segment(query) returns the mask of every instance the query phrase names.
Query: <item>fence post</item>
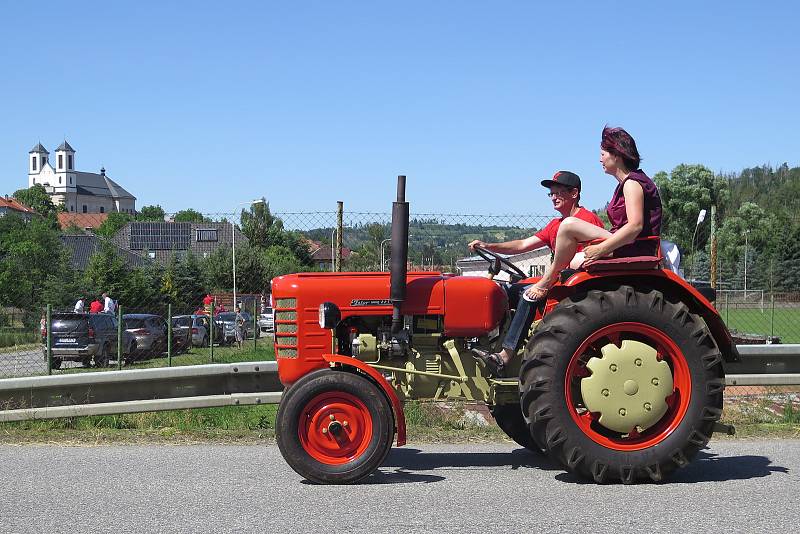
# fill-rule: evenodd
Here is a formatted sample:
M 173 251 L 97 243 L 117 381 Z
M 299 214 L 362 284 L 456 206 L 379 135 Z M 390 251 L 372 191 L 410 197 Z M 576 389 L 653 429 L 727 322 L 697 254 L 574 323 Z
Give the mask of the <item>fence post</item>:
M 52 374 L 52 329 L 51 325 L 52 313 L 52 305 L 48 303 L 46 311 L 46 345 L 47 367 L 47 374 L 50 375 Z
M 215 322 L 214 313 L 215 303 L 212 301 L 210 308 L 210 321 L 209 323 L 210 335 L 209 341 L 210 345 L 210 363 L 213 363 L 214 332 Z
M 775 304 L 774 293 L 771 293 L 771 336 L 774 336 L 774 324 Z
M 173 336 L 172 317 L 171 302 L 168 305 L 168 317 L 167 321 L 168 331 L 167 350 L 168 362 L 168 366 L 171 367 L 172 363 L 172 342 Z
M 254 298 L 253 303 L 253 324 L 254 328 L 253 332 L 254 348 L 254 352 L 257 351 L 257 334 L 259 330 L 258 321 L 257 308 L 256 301 Z
M 337 225 L 336 248 L 336 258 L 331 260 L 335 262 L 336 266 L 334 270 L 341 273 L 342 269 L 343 236 L 343 201 L 337 201 Z
M 124 359 L 122 343 L 123 339 L 123 333 L 122 305 L 117 306 L 118 317 L 117 334 L 118 338 L 117 343 L 117 366 L 120 371 L 122 368 L 122 364 Z

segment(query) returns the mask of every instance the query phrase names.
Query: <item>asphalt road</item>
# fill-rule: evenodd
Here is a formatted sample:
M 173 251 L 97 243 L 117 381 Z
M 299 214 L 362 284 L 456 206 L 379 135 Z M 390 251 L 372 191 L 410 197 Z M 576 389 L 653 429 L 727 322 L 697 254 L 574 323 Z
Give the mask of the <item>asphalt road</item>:
M 0 378 L 6 378 L 39 374 L 46 373 L 47 368 L 41 348 L 18 350 L 9 347 L 0 349 Z
M 32 349 L 21 349 L 16 351 L 12 348 L 6 348 L 0 349 L 0 378 L 5 378 L 29 376 L 44 374 L 47 372 L 47 365 L 41 348 L 37 347 Z M 62 363 L 62 368 L 72 368 L 83 367 L 80 362 L 66 361 Z M 112 356 L 112 362 L 116 362 L 113 358 Z
M 0 446 L 0 532 L 401 532 L 659 532 L 794 532 L 800 520 L 797 496 L 800 485 L 800 441 L 719 441 L 667 483 L 632 486 L 583 484 L 533 454 L 505 444 L 413 445 L 393 450 L 384 466 L 364 484 L 353 486 L 315 486 L 304 481 L 284 463 L 276 446 L 220 446 L 216 445 L 71 447 L 54 445 Z

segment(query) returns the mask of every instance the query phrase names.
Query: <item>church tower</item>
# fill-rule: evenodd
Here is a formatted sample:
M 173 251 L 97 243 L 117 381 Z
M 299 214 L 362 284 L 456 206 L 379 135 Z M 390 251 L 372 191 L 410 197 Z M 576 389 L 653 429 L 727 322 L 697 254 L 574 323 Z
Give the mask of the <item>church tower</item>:
M 64 141 L 56 150 L 56 172 L 73 172 L 75 168 L 74 159 L 75 151 L 65 139 Z
M 29 153 L 29 187 L 33 186 L 35 182 L 35 178 L 40 174 L 43 168 L 48 162 L 49 152 L 43 147 L 41 143 L 37 143 Z

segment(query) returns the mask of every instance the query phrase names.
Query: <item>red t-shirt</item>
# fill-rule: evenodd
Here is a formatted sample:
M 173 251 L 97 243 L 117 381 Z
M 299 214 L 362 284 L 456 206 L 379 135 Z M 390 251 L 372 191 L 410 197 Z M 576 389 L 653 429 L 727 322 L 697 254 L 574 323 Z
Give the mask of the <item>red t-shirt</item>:
M 542 230 L 541 230 L 534 235 L 542 240 L 551 250 L 555 250 L 555 241 L 560 224 L 564 217 L 551 220 Z M 602 228 L 604 226 L 601 220 L 592 212 L 582 207 L 575 213 L 574 217 L 588 222 Z M 583 251 L 583 245 L 579 244 L 576 251 Z
M 103 304 L 98 300 L 94 300 L 90 305 L 90 313 L 98 313 L 102 311 L 103 309 Z

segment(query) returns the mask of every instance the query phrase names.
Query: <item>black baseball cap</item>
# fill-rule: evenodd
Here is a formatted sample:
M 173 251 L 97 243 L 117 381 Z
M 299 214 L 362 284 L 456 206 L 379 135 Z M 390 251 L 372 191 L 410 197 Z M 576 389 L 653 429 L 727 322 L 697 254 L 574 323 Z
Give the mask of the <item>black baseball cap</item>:
M 563 171 L 563 170 L 555 173 L 551 179 L 542 180 L 541 185 L 548 188 L 554 185 L 562 185 L 569 188 L 577 188 L 580 192 L 581 186 L 581 182 L 578 175 L 569 171 Z

